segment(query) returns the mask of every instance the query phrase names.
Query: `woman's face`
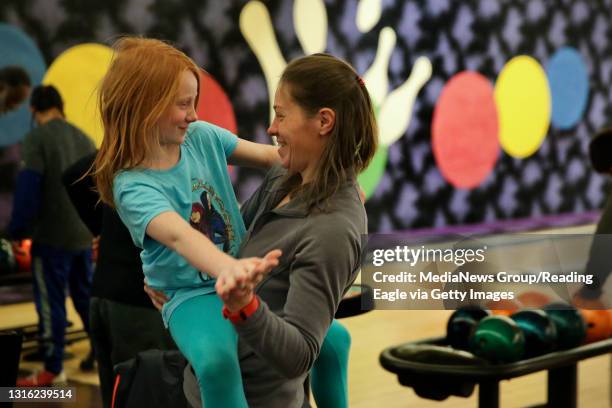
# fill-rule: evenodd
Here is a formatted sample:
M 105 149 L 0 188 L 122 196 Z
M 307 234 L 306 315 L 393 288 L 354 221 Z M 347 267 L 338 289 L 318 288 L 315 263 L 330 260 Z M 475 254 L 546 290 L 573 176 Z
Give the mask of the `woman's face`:
M 288 170 L 291 174 L 300 173 L 304 182 L 310 181 L 314 176 L 327 139 L 321 132 L 321 121 L 317 114 L 310 116 L 294 101 L 289 92 L 289 84 L 280 84 L 275 94 L 274 106 L 275 116 L 267 131 L 269 135 L 276 136 L 279 147 L 279 154 L 281 158 L 281 165 Z
M 188 70 L 184 70 L 181 75 L 180 82 L 176 98 L 172 104 L 167 108 L 158 121 L 158 125 L 160 133 L 160 142 L 162 145 L 175 144 L 180 144 L 184 142 L 185 135 L 189 124 L 197 119 L 197 115 L 195 109 L 195 101 L 197 96 L 198 84 L 194 74 Z

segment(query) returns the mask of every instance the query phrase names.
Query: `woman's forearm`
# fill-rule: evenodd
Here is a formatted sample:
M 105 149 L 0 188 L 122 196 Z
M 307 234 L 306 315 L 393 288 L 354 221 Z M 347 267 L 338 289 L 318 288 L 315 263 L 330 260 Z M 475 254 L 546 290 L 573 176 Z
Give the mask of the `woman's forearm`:
M 282 375 L 288 378 L 296 378 L 309 371 L 317 357 L 320 349 L 322 339 L 318 340 L 313 334 L 299 328 L 290 322 L 271 312 L 263 301 L 256 313 L 243 322 L 236 323 L 235 327 L 242 341 L 246 343 L 273 368 Z M 321 322 L 325 329 L 329 326 L 329 322 Z

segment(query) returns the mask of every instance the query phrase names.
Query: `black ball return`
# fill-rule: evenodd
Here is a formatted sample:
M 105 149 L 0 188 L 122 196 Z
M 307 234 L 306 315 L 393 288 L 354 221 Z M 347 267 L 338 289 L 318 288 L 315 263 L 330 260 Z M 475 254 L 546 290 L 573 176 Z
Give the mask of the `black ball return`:
M 335 314 L 335 318 L 339 319 L 356 316 L 370 311 L 374 309 L 373 296 L 373 289 L 367 285 L 359 284 L 353 284 L 345 294 L 342 299 Z
M 442 400 L 451 395 L 469 397 L 472 393 L 475 385 L 479 384 L 479 408 L 499 408 L 499 382 L 545 370 L 548 370 L 547 402 L 546 407 L 565 408 L 577 408 L 577 364 L 582 360 L 612 352 L 612 339 L 605 340 L 508 364 L 471 366 L 429 364 L 403 360 L 393 355 L 392 351 L 396 346 L 385 349 L 380 355 L 380 363 L 386 370 L 397 374 L 400 384 L 413 388 L 418 395 L 428 399 Z M 414 342 L 409 344 L 428 344 L 446 346 L 446 338 L 440 337 Z

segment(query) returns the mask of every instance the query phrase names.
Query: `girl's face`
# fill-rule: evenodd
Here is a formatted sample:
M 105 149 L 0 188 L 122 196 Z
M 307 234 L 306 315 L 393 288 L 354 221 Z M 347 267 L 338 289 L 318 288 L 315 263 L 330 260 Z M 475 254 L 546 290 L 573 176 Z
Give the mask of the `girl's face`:
M 282 84 L 276 89 L 274 104 L 275 116 L 267 131 L 269 135 L 276 136 L 279 147 L 279 154 L 281 158 L 281 165 L 288 170 L 290 174 L 300 173 L 304 182 L 310 181 L 314 176 L 327 139 L 321 132 L 321 120 L 318 114 L 310 116 L 294 101 L 289 92 L 288 84 Z
M 196 77 L 191 71 L 186 70 L 181 73 L 180 82 L 177 95 L 174 101 L 166 110 L 159 119 L 157 124 L 160 132 L 160 144 L 164 145 L 168 145 L 172 144 L 179 145 L 184 142 L 186 132 L 189 124 L 197 120 L 197 115 L 195 109 L 195 104 L 197 96 L 198 84 Z

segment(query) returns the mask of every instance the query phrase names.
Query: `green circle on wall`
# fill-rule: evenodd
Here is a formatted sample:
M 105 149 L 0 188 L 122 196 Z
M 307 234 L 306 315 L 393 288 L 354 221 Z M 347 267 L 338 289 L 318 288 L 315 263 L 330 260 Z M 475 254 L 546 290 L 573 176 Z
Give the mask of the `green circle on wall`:
M 381 145 L 380 143 L 375 154 L 367 169 L 358 176 L 358 181 L 367 199 L 372 195 L 378 185 L 381 178 L 384 173 L 386 167 L 388 152 L 388 146 Z

